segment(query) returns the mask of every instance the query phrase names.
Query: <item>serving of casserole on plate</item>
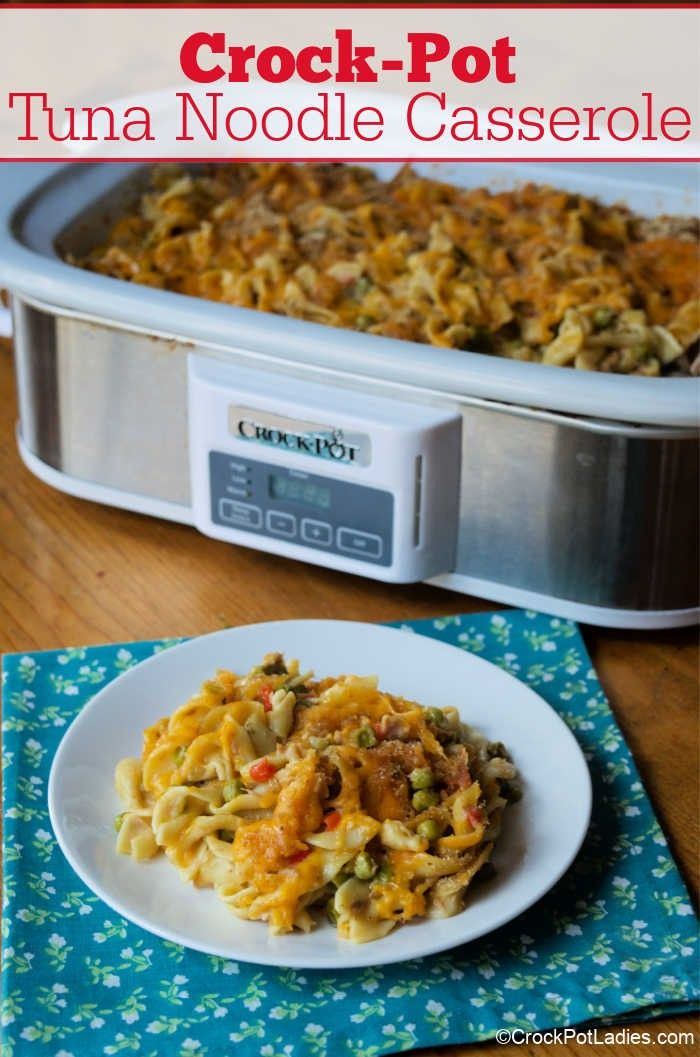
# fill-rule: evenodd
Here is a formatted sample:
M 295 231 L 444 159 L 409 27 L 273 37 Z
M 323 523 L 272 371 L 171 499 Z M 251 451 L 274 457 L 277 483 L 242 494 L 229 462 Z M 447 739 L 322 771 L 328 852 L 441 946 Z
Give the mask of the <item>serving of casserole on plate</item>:
M 403 169 L 386 181 L 367 169 L 341 164 L 240 163 L 209 165 L 190 172 L 173 165 L 153 167 L 147 188 L 113 226 L 105 243 L 69 260 L 91 270 L 129 281 L 236 305 L 389 337 L 540 363 L 647 376 L 697 373 L 700 368 L 697 347 L 700 330 L 700 223 L 691 217 L 640 217 L 623 205 L 603 205 L 593 198 L 531 183 L 506 191 L 457 187 Z
M 221 669 L 190 700 L 146 730 L 141 758 L 124 757 L 116 767 L 116 786 L 126 810 L 117 817 L 117 849 L 141 862 L 163 851 L 188 882 L 213 887 L 225 904 L 242 919 L 267 921 L 273 934 L 314 928 L 314 911 L 324 908 L 341 937 L 359 943 L 384 937 L 397 925 L 423 916 L 450 917 L 463 909 L 467 887 L 487 867 L 508 801 L 519 799 L 517 773 L 502 742 L 492 742 L 460 722 L 456 709 L 427 708 L 380 690 L 376 677 L 349 675 L 314 680 L 312 672 L 300 673 L 299 663 L 272 652 L 243 677 Z
M 53 829 L 67 859 L 84 882 L 120 915 L 165 938 L 199 950 L 256 963 L 311 968 L 377 965 L 425 955 L 464 943 L 506 923 L 541 897 L 570 865 L 586 834 L 591 808 L 591 781 L 580 748 L 565 724 L 536 693 L 496 666 L 452 646 L 396 629 L 343 621 L 301 620 L 237 627 L 192 640 L 164 651 L 124 673 L 95 696 L 70 726 L 54 758 L 49 785 L 49 805 Z M 300 657 L 317 673 L 314 678 L 275 656 L 259 664 L 272 645 L 287 658 Z M 488 857 L 494 876 L 472 880 Z M 245 676 L 211 675 L 222 663 Z M 373 670 L 379 683 L 345 674 Z M 134 759 L 146 725 L 143 758 Z M 428 700 L 435 712 L 413 704 Z M 181 873 L 200 884 L 183 884 Z

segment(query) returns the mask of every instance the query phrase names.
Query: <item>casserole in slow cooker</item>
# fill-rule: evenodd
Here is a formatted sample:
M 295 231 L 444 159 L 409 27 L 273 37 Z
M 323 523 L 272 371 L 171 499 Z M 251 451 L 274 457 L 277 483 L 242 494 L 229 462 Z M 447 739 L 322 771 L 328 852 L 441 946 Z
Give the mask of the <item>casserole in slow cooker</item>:
M 205 166 L 192 173 L 174 165 L 153 167 L 148 188 L 113 226 L 105 244 L 68 260 L 101 274 L 226 303 L 395 338 L 540 363 L 644 376 L 699 373 L 700 365 L 700 224 L 693 218 L 660 216 L 648 220 L 622 205 L 604 205 L 592 198 L 530 183 L 513 190 L 492 193 L 486 188 L 461 188 L 417 175 L 408 166 L 387 182 L 365 168 L 341 164 L 241 163 Z

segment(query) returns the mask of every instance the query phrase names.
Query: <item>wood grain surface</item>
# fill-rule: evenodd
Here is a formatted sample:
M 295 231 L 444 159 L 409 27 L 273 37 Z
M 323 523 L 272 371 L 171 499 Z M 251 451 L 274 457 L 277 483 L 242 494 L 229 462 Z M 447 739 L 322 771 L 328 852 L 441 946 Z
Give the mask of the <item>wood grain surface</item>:
M 189 528 L 71 498 L 44 485 L 26 470 L 17 453 L 14 437 L 16 410 L 10 342 L 0 340 L 0 652 L 10 652 L 169 636 L 201 634 L 227 626 L 279 618 L 327 617 L 375 621 L 409 619 L 498 608 L 485 602 L 424 585 L 393 586 L 353 577 L 211 540 Z M 698 645 L 696 629 L 646 633 L 584 628 L 584 638 L 695 902 L 698 883 Z M 674 1045 L 656 1040 L 661 1031 L 693 1032 L 700 1039 L 696 1017 L 669 1018 L 638 1028 L 652 1033 L 650 1044 L 499 1046 L 494 1043 L 429 1051 L 433 1054 L 591 1053 L 641 1057 L 646 1053 L 690 1055 L 699 1051 L 689 1042 Z

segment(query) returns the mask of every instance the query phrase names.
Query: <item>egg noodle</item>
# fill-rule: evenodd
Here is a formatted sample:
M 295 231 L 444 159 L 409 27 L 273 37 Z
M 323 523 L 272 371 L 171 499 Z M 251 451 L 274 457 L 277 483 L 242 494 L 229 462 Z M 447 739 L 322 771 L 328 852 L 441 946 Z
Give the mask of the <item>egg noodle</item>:
M 274 934 L 313 928 L 313 910 L 324 908 L 342 938 L 359 943 L 383 937 L 399 923 L 418 917 L 448 917 L 463 910 L 466 888 L 488 863 L 507 803 L 520 797 L 516 770 L 502 744 L 493 743 L 460 721 L 456 708 L 428 708 L 379 690 L 376 678 L 351 675 L 314 680 L 311 672 L 300 674 L 299 664 L 272 653 L 243 677 L 223 669 L 184 705 L 146 730 L 141 758 L 120 760 L 114 780 L 125 809 L 117 818 L 117 850 L 142 862 L 162 852 L 195 886 L 212 886 L 230 909 L 241 918 L 266 921 Z
M 700 228 L 696 219 L 675 217 L 644 219 L 622 205 L 606 206 L 589 197 L 530 183 L 509 191 L 457 187 L 420 176 L 407 166 L 387 182 L 365 168 L 340 164 L 239 163 L 202 166 L 189 172 L 173 165 L 153 168 L 149 185 L 112 228 L 106 243 L 71 262 L 116 278 L 227 303 L 373 334 L 551 365 L 641 375 L 696 373 L 700 367 L 697 344 L 700 333 Z

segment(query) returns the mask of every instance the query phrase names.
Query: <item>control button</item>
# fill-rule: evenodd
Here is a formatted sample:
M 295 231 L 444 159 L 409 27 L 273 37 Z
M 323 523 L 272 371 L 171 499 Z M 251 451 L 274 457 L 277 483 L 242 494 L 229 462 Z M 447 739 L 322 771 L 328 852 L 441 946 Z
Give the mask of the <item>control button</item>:
M 304 541 L 313 545 L 324 546 L 329 546 L 332 542 L 332 526 L 326 522 L 308 518 L 303 518 L 301 525 L 301 537 Z
M 380 536 L 344 527 L 338 528 L 337 541 L 338 549 L 356 556 L 378 559 L 382 556 L 383 542 Z
M 220 498 L 218 506 L 219 517 L 223 521 L 242 528 L 257 529 L 262 526 L 262 512 L 259 506 L 225 498 Z
M 266 522 L 267 530 L 271 533 L 289 538 L 296 536 L 296 516 L 282 511 L 269 510 L 266 515 Z

